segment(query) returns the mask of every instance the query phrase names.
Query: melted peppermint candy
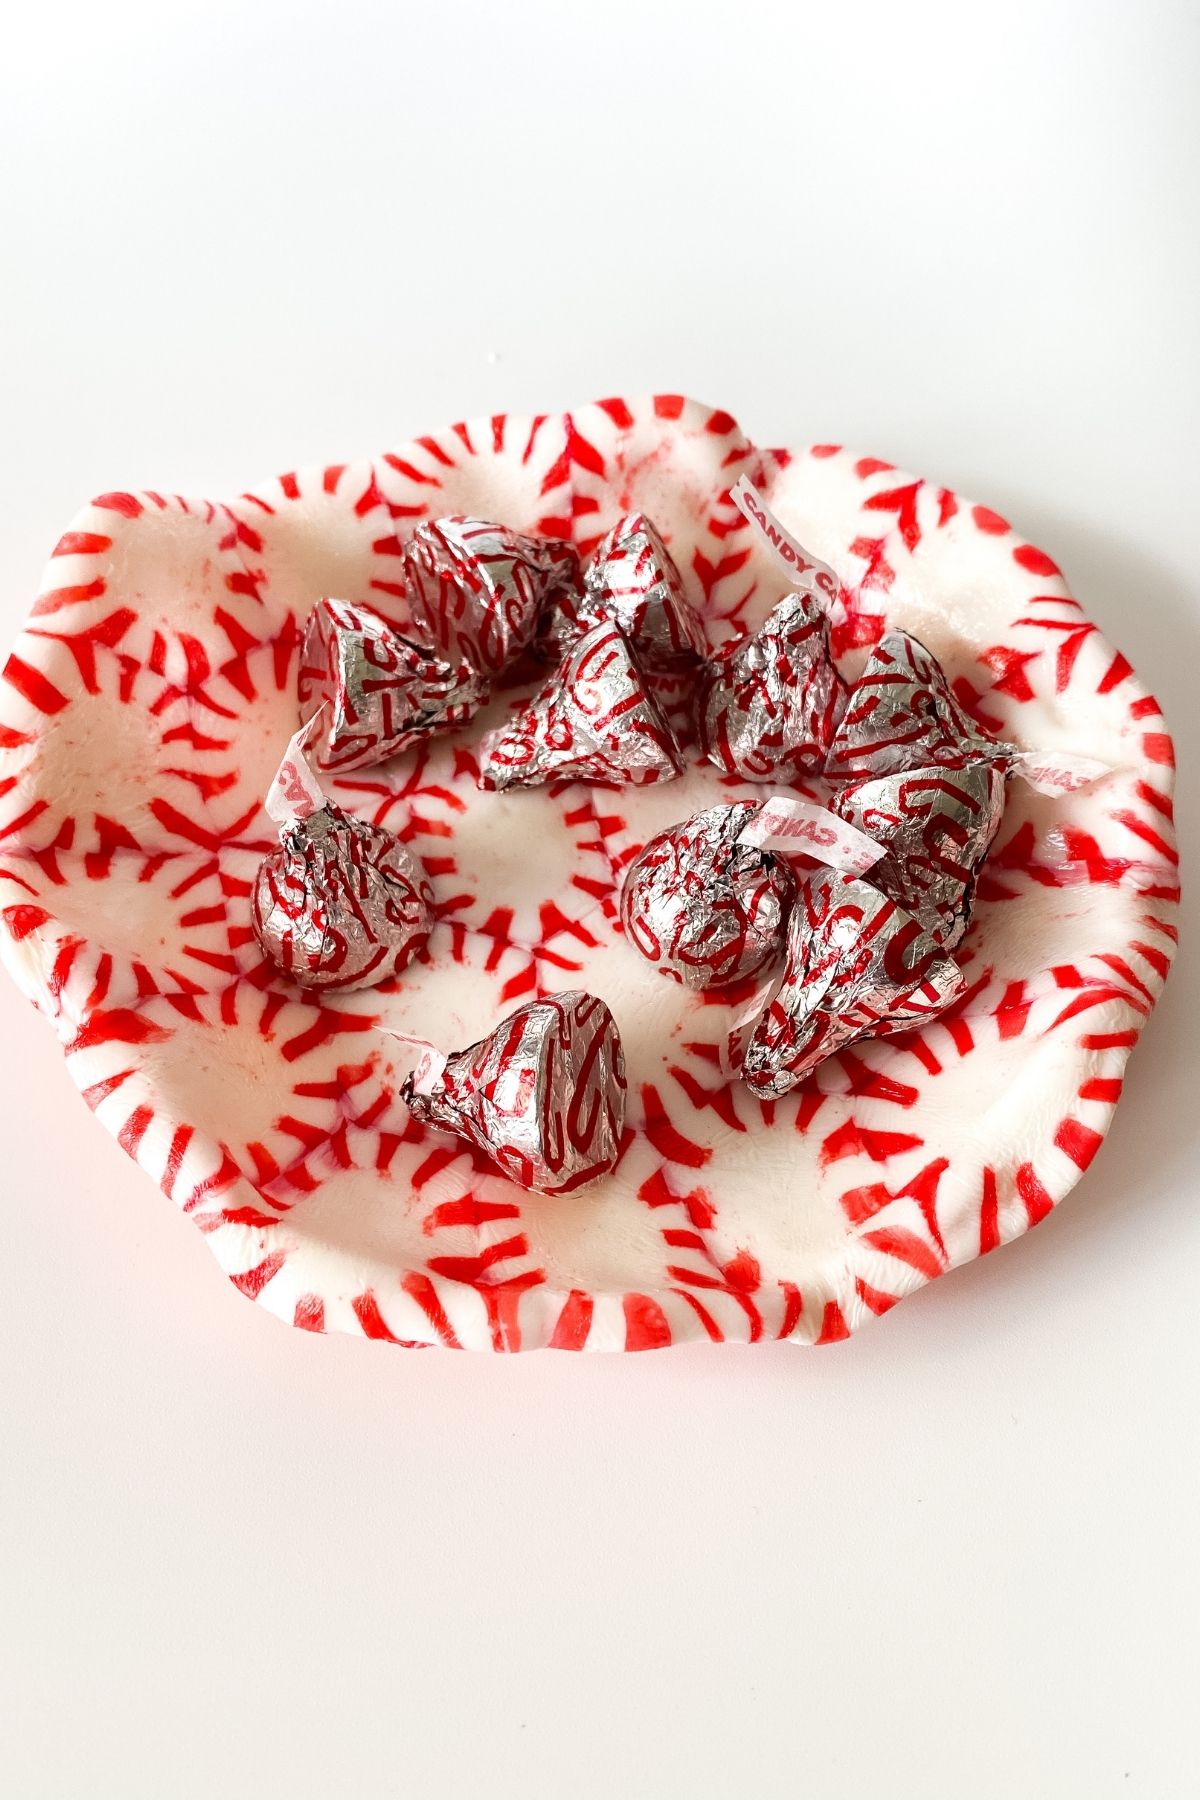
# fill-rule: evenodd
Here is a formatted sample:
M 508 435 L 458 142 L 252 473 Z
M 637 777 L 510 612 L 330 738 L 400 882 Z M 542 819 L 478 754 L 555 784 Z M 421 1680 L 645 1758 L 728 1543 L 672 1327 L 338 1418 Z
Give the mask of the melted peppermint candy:
M 534 642 L 542 610 L 576 593 L 579 582 L 578 553 L 566 542 L 528 536 L 507 527 L 475 518 L 452 516 L 418 526 L 405 548 L 404 563 L 413 629 L 451 661 L 463 661 L 485 674 L 498 675 Z
M 597 624 L 609 621 L 621 627 L 643 668 L 650 674 L 689 671 L 709 652 L 703 624 L 687 595 L 682 576 L 655 525 L 641 512 L 625 514 L 600 543 L 584 571 L 582 593 L 573 596 L 564 591 L 542 617 L 541 642 L 543 649 L 559 655 Z
M 282 825 L 280 848 L 265 857 L 256 876 L 252 901 L 252 923 L 263 952 L 293 981 L 309 989 L 346 990 L 372 985 L 400 972 L 424 949 L 429 934 L 431 889 L 414 856 L 391 833 L 351 817 L 328 800 L 321 808 Z
M 405 637 L 370 610 L 327 598 L 318 602 L 309 618 L 302 654 L 298 689 L 302 719 L 310 719 L 324 707 L 327 721 L 324 739 L 315 752 L 318 765 L 325 770 L 352 770 L 379 762 L 408 750 L 432 734 L 467 722 L 488 697 L 488 683 L 465 663 L 451 664 L 436 652 Z
M 417 1120 L 469 1140 L 491 1158 L 506 1176 L 523 1187 L 547 1194 L 568 1193 L 614 1170 L 621 1156 L 626 1094 L 624 1059 L 615 1019 L 603 1000 L 573 989 L 522 1006 L 485 1038 L 447 1058 L 431 1052 L 405 1083 L 401 1094 Z
M 628 939 L 659 971 L 694 989 L 718 987 L 750 977 L 779 956 L 795 885 L 790 869 L 773 855 L 738 839 L 760 809 L 753 801 L 710 807 L 653 838 L 629 868 L 621 893 L 621 918 Z
M 886 854 L 871 868 L 870 882 L 906 908 L 945 949 L 954 949 L 969 927 L 974 882 L 999 827 L 1004 812 L 1005 778 L 996 766 L 979 761 L 957 768 L 929 767 L 861 782 L 838 792 L 832 810 L 883 846 Z
M 802 885 L 789 925 L 785 971 L 759 1011 L 734 1025 L 731 1057 L 750 1089 L 761 1099 L 779 1098 L 803 1082 L 825 1058 L 863 1037 L 888 1035 L 929 1021 L 948 1005 L 963 984 L 959 967 L 908 912 L 864 880 L 829 870 L 814 875 Z
M 845 685 L 831 657 L 827 614 L 821 599 L 799 590 L 784 597 L 757 631 L 724 647 L 702 676 L 698 719 L 701 744 L 708 759 L 727 772 L 752 780 L 781 780 L 821 771 L 845 698 Z
M 482 742 L 479 784 L 484 789 L 537 786 L 558 778 L 643 785 L 674 778 L 682 772 L 678 748 L 621 631 L 610 622 L 588 632 L 565 657 L 563 663 L 512 724 L 487 733 Z

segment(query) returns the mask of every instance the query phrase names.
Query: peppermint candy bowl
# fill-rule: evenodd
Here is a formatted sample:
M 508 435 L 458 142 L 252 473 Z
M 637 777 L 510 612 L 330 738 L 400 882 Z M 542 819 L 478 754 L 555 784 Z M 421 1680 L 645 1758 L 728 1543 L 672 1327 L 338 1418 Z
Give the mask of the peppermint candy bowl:
M 55 549 L 42 591 L 0 680 L 0 953 L 17 982 L 54 1024 L 73 1078 L 101 1123 L 197 1224 L 234 1285 L 290 1323 L 400 1342 L 490 1349 L 647 1349 L 687 1340 L 827 1342 L 841 1338 L 921 1285 L 1035 1225 L 1073 1185 L 1100 1145 L 1121 1089 L 1122 1069 L 1168 974 L 1178 891 L 1171 819 L 1172 746 L 1157 705 L 1073 599 L 1055 565 L 987 508 L 835 446 L 760 451 L 725 411 L 662 395 L 601 402 L 560 417 L 493 417 L 423 437 L 373 461 L 289 474 L 225 503 L 113 492 L 87 505 Z M 650 836 L 707 805 L 764 792 L 693 760 L 680 780 L 641 790 L 561 784 L 534 792 L 482 793 L 475 782 L 477 740 L 522 698 L 504 691 L 470 725 L 394 762 L 328 779 L 340 805 L 398 833 L 425 865 L 437 896 L 428 957 L 382 987 L 332 996 L 306 995 L 263 960 L 249 923 L 253 877 L 277 837 L 261 803 L 297 716 L 296 663 L 308 610 L 327 594 L 404 619 L 399 546 L 419 520 L 464 511 L 591 548 L 623 511 L 640 508 L 662 529 L 717 642 L 764 617 L 788 581 L 728 496 L 741 474 L 843 584 L 833 645 L 850 677 L 889 624 L 908 628 L 944 662 L 959 699 L 985 728 L 1024 747 L 1099 758 L 1110 773 L 1062 799 L 1014 783 L 960 957 L 967 986 L 948 1014 L 909 1036 L 855 1045 L 784 1100 L 761 1103 L 721 1072 L 729 1005 L 662 980 L 621 936 L 618 899 L 621 876 Z M 581 988 L 606 1000 L 621 1027 L 629 1082 L 628 1147 L 616 1173 L 566 1198 L 524 1193 L 468 1147 L 416 1124 L 397 1096 L 413 1057 L 396 1033 L 462 1048 L 526 999 Z

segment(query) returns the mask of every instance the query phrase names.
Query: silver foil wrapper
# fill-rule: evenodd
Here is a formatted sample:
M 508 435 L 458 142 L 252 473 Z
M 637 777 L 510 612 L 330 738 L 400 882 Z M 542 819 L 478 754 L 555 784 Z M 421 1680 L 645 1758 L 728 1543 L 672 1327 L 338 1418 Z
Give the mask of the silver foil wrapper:
M 700 742 L 707 758 L 721 769 L 751 780 L 778 781 L 821 771 L 845 700 L 845 685 L 830 655 L 828 618 L 820 598 L 798 591 L 786 595 L 755 633 L 725 645 L 701 677 L 698 713 Z
M 541 621 L 540 642 L 543 653 L 559 657 L 587 631 L 608 620 L 618 625 L 629 641 L 643 669 L 651 676 L 692 669 L 709 651 L 702 621 L 687 595 L 682 576 L 656 527 L 642 512 L 625 514 L 600 543 L 583 571 L 582 590 L 574 596 L 564 589 L 546 609 Z
M 626 1088 L 623 1052 L 615 1021 L 605 1002 L 582 991 L 567 991 L 524 1005 L 482 1040 L 447 1057 L 429 1056 L 404 1085 L 401 1095 L 418 1121 L 465 1138 L 484 1152 L 513 1182 L 545 1194 L 568 1193 L 614 1170 L 622 1154 Z
M 534 643 L 542 611 L 577 593 L 580 578 L 578 552 L 564 541 L 528 536 L 502 525 L 455 515 L 419 525 L 405 547 L 404 563 L 412 630 L 452 662 L 465 662 L 482 673 L 495 677 L 514 662 Z
M 1004 809 L 1006 778 L 996 766 L 980 761 L 955 768 L 933 766 L 860 782 L 835 792 L 831 809 L 886 848 L 885 856 L 870 870 L 869 882 L 908 910 L 935 940 L 949 951 L 959 943 L 969 927 L 974 881 L 999 827 Z
M 616 626 L 607 622 L 587 633 L 567 654 L 559 668 L 513 722 L 486 734 L 481 744 L 479 786 L 496 790 L 540 785 L 558 779 L 643 785 L 673 778 L 682 772 L 679 752 L 668 725 L 650 693 L 626 639 Z
M 777 959 L 783 948 L 788 913 L 796 885 L 790 868 L 772 854 L 737 840 L 759 809 L 756 802 L 739 802 L 706 809 L 652 839 L 629 868 L 621 894 L 621 917 L 628 941 L 660 971 L 692 989 L 718 988 L 750 977 Z
M 328 722 L 313 758 L 323 770 L 350 770 L 368 766 L 409 750 L 433 734 L 465 724 L 488 698 L 488 682 L 467 664 L 447 662 L 441 654 L 402 635 L 371 610 L 328 598 L 318 602 L 308 620 L 302 652 L 298 686 L 301 720 L 309 719 L 324 705 Z
M 911 915 L 864 880 L 825 870 L 802 883 L 789 922 L 784 973 L 758 1014 L 733 1032 L 733 1058 L 751 1091 L 762 1100 L 780 1098 L 803 1082 L 827 1057 L 861 1039 L 909 1030 L 939 1015 L 963 986 L 958 966 Z
M 264 953 L 292 980 L 305 988 L 343 991 L 373 985 L 401 971 L 425 947 L 430 927 L 431 888 L 414 855 L 391 833 L 349 816 L 330 801 L 319 810 L 282 826 L 280 847 L 266 856 L 259 867 L 252 895 L 252 925 Z
M 989 737 L 973 723 L 955 699 L 940 663 L 920 642 L 905 631 L 890 631 L 874 650 L 858 682 L 854 685 L 829 751 L 825 772 L 831 781 L 861 780 L 934 764 L 951 766 L 982 759 L 1006 770 L 1014 754 L 1012 747 Z

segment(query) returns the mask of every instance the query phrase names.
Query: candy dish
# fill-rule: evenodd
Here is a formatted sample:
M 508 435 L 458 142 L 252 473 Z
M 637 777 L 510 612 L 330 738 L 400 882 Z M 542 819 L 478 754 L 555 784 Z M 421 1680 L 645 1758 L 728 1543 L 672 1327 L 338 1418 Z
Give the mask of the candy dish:
M 289 1323 L 400 1342 L 498 1349 L 648 1349 L 688 1340 L 834 1342 L 940 1274 L 1025 1232 L 1066 1195 L 1099 1148 L 1121 1090 L 1122 1071 L 1169 971 L 1177 896 L 1170 739 L 1157 705 L 1072 597 L 1055 563 L 988 508 L 835 445 L 760 450 L 727 414 L 675 395 L 603 401 L 561 416 L 488 418 L 427 435 L 372 461 L 291 473 L 219 504 L 157 493 L 100 495 L 65 533 L 0 682 L 0 955 L 58 1033 L 70 1073 L 98 1119 L 197 1225 L 234 1285 Z M 790 583 L 728 491 L 743 474 L 800 542 L 837 572 L 832 647 L 850 680 L 891 627 L 909 630 L 942 661 L 957 704 L 992 738 L 1042 755 L 1093 757 L 1106 773 L 1057 799 L 1014 778 L 957 959 L 965 985 L 946 1013 L 902 1036 L 852 1045 L 784 1099 L 761 1102 L 723 1071 L 722 1048 L 737 1001 L 663 979 L 620 932 L 623 874 L 652 837 L 705 808 L 772 792 L 705 762 L 692 744 L 681 778 L 619 787 L 564 782 L 494 793 L 477 784 L 483 735 L 512 724 L 539 684 L 500 687 L 468 723 L 389 762 L 321 777 L 337 806 L 397 835 L 421 861 L 434 895 L 427 951 L 381 988 L 314 993 L 294 986 L 262 955 L 249 915 L 256 870 L 279 837 L 262 803 L 297 719 L 297 675 L 305 621 L 323 595 L 405 624 L 404 543 L 422 521 L 462 513 L 572 544 L 585 560 L 624 514 L 642 511 L 661 533 L 714 646 L 766 619 Z M 524 1002 L 567 990 L 601 998 L 619 1026 L 628 1085 L 624 1156 L 614 1173 L 575 1193 L 548 1196 L 519 1189 L 476 1147 L 417 1122 L 400 1097 L 419 1039 L 452 1048 L 476 1043 Z

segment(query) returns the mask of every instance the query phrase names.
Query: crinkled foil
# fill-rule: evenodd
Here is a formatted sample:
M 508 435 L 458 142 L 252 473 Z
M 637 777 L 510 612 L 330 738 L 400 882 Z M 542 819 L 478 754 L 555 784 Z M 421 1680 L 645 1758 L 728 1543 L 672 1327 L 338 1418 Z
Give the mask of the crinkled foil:
M 801 884 L 788 927 L 785 972 L 755 1019 L 735 1034 L 734 1057 L 748 1086 L 761 1099 L 779 1098 L 803 1082 L 827 1057 L 862 1038 L 908 1030 L 938 1015 L 963 985 L 961 971 L 912 916 L 864 880 L 824 870 Z
M 941 664 L 919 641 L 904 631 L 889 632 L 880 642 L 852 690 L 828 755 L 826 774 L 833 781 L 868 779 L 930 764 L 955 765 L 980 759 L 1007 769 L 1013 748 L 990 738 L 975 726 L 954 698 Z
M 404 564 L 413 629 L 451 661 L 462 661 L 493 677 L 513 663 L 534 641 L 543 609 L 577 592 L 580 580 L 578 555 L 573 546 L 559 540 L 527 536 L 502 525 L 456 515 L 419 525 L 405 547 Z
M 1004 812 L 1005 777 L 995 765 L 975 762 L 957 768 L 933 766 L 863 781 L 836 792 L 830 805 L 840 816 L 887 848 L 885 856 L 870 869 L 869 882 L 905 907 L 944 948 L 953 950 L 968 929 L 975 878 L 999 827 Z
M 301 719 L 309 719 L 323 704 L 328 710 L 328 727 L 314 755 L 318 766 L 326 770 L 352 770 L 379 762 L 416 746 L 432 734 L 466 723 L 488 697 L 488 682 L 465 663 L 453 665 L 436 652 L 405 637 L 370 610 L 327 598 L 318 602 L 309 618 L 302 653 L 298 687 Z
M 557 779 L 645 784 L 675 778 L 681 771 L 680 755 L 669 728 L 649 691 L 627 642 L 617 626 L 607 622 L 591 630 L 569 651 L 556 672 L 512 723 L 488 733 L 481 743 L 479 785 L 486 789 L 536 786 Z
M 405 1083 L 401 1094 L 417 1120 L 468 1139 L 493 1160 L 508 1177 L 522 1187 L 551 1195 L 571 1191 L 613 1170 L 621 1157 L 626 1093 L 623 1051 L 615 1020 L 605 1002 L 582 991 L 567 991 L 522 1006 L 485 1038 L 448 1058 L 430 1057 Z
M 424 948 L 430 928 L 431 889 L 415 857 L 390 832 L 353 818 L 331 802 L 305 818 L 296 818 L 282 827 L 280 847 L 266 856 L 259 867 L 252 898 L 252 924 L 264 953 L 292 980 L 309 989 L 345 990 L 373 985 L 399 972 Z
M 691 669 L 709 652 L 702 621 L 689 599 L 679 570 L 656 527 L 643 513 L 626 513 L 600 543 L 583 572 L 582 592 L 574 596 L 564 589 L 543 613 L 540 636 L 542 652 L 560 657 L 578 638 L 598 624 L 609 620 L 621 628 L 646 672 L 655 675 Z
M 621 892 L 621 917 L 628 940 L 659 970 L 694 990 L 723 986 L 751 976 L 776 959 L 783 947 L 788 913 L 796 883 L 789 867 L 771 854 L 737 840 L 759 808 L 753 801 L 710 807 L 653 838 L 630 867 Z
M 698 718 L 700 740 L 706 757 L 722 769 L 751 780 L 780 780 L 821 771 L 845 698 L 845 686 L 830 653 L 827 615 L 818 598 L 797 591 L 785 596 L 755 633 L 725 645 L 701 678 Z

